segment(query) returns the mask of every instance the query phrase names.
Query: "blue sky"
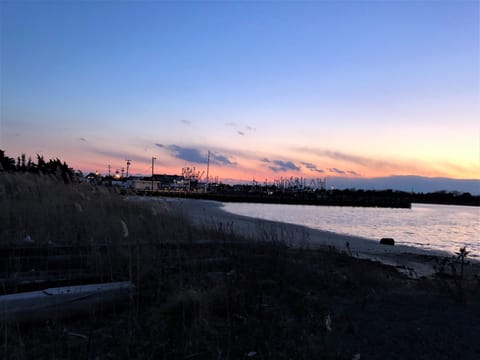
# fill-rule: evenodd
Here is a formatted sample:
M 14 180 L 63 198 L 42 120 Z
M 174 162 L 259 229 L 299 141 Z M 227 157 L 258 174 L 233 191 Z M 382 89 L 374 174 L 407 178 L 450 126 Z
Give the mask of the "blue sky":
M 132 159 L 133 172 L 148 173 L 151 156 L 157 157 L 158 166 L 166 172 L 180 172 L 181 167 L 194 165 L 203 169 L 208 150 L 213 154 L 214 171 L 219 178 L 242 179 L 299 176 L 338 175 L 368 177 L 396 175 L 436 176 L 480 179 L 479 78 L 479 2 L 407 2 L 1 2 L 1 11 L 1 99 L 0 147 L 13 155 L 23 152 L 61 158 L 84 171 L 105 171 L 107 164 L 121 168 L 126 158 Z

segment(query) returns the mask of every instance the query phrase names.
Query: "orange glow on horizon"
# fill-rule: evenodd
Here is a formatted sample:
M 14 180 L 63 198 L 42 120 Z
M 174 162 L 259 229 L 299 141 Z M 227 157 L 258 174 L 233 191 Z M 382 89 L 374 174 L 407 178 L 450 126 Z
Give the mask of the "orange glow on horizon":
M 253 154 L 239 154 L 233 159 L 234 165 L 220 165 L 212 161 L 210 165 L 209 176 L 211 181 L 217 178 L 223 182 L 229 182 L 236 181 L 249 183 L 254 180 L 261 183 L 266 180 L 271 183 L 276 179 L 295 177 L 311 179 L 316 178 L 348 177 L 355 178 L 370 178 L 413 175 L 425 177 L 437 177 L 457 179 L 480 179 L 480 168 L 478 164 L 464 163 L 437 162 L 424 160 L 408 160 L 404 159 L 384 161 L 380 160 L 362 164 L 356 164 L 350 159 L 329 159 L 318 156 L 312 156 L 301 162 L 295 159 L 301 158 L 301 154 L 291 159 L 285 158 L 284 162 L 290 162 L 300 169 L 298 170 L 272 171 L 269 167 L 275 164 L 266 162 L 261 159 L 275 159 L 272 155 Z M 91 172 L 97 172 L 101 175 L 107 175 L 109 164 L 111 176 L 117 171 L 126 171 L 126 158 L 122 158 L 97 155 L 92 153 L 88 154 L 71 151 L 57 154 L 59 158 L 75 170 L 80 170 L 85 175 Z M 157 152 L 155 152 L 156 159 L 155 166 L 155 174 L 181 174 L 183 166 L 195 167 L 197 171 L 203 172 L 202 180 L 206 181 L 207 169 L 207 164 L 189 163 L 183 160 Z M 127 158 L 133 158 L 129 167 L 129 175 L 151 176 L 151 156 L 141 155 L 133 153 Z M 308 168 L 308 164 L 318 165 L 318 172 Z M 15 158 L 19 155 L 6 152 L 7 156 Z M 37 161 L 35 156 L 26 153 L 27 157 L 31 156 L 33 161 Z M 56 157 L 43 154 L 45 159 Z
M 400 165 L 394 169 L 388 168 L 378 168 L 352 167 L 343 173 L 330 171 L 329 169 L 343 168 L 341 163 L 334 166 L 326 166 L 322 173 L 311 171 L 304 166 L 300 166 L 300 171 L 272 171 L 258 162 L 247 162 L 233 166 L 221 166 L 217 164 L 211 164 L 209 172 L 210 179 L 217 178 L 221 181 L 232 179 L 247 182 L 254 180 L 262 183 L 266 179 L 270 182 L 275 179 L 295 177 L 312 178 L 337 177 L 368 178 L 414 175 L 426 177 L 440 177 L 456 179 L 480 179 L 480 171 L 473 166 L 469 167 L 454 166 L 422 167 L 420 163 L 408 166 Z M 108 174 L 108 165 L 111 164 L 111 174 L 126 168 L 126 164 L 121 161 L 113 161 L 109 159 L 96 158 L 82 161 L 75 159 L 61 159 L 74 169 L 80 170 L 85 174 L 96 171 L 104 175 Z M 165 166 L 159 160 L 155 164 L 155 174 L 181 174 L 182 168 L 187 166 L 184 161 L 178 160 L 177 164 Z M 132 161 L 129 170 L 129 174 L 147 176 L 151 175 L 151 161 L 146 160 L 142 162 Z M 194 166 L 198 171 L 203 172 L 203 181 L 206 177 L 207 169 L 207 164 L 189 164 L 190 168 Z

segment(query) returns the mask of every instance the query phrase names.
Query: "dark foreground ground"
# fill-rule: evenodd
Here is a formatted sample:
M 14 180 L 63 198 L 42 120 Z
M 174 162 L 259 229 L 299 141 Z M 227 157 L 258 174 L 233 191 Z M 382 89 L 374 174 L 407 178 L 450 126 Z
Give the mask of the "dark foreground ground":
M 380 249 L 363 239 L 304 229 L 297 226 L 258 221 L 229 215 L 206 203 L 159 201 L 128 201 L 111 189 L 88 184 L 66 184 L 52 176 L 0 173 L 0 294 L 25 291 L 10 283 L 22 278 L 30 281 L 62 267 L 56 276 L 67 279 L 65 285 L 73 285 L 69 277 L 80 269 L 100 282 L 130 280 L 137 290 L 120 303 L 107 305 L 78 314 L 62 312 L 57 308 L 51 310 L 48 317 L 34 322 L 5 321 L 6 311 L 0 307 L 0 359 L 317 359 L 480 359 L 480 290 L 478 265 L 469 266 L 465 279 L 452 278 L 450 265 L 438 263 L 437 272 L 444 272 L 441 277 L 410 279 L 393 268 L 367 259 L 361 260 L 342 253 L 341 249 L 382 259 L 381 255 L 395 256 L 394 264 L 418 270 L 421 261 L 430 267 L 435 256 L 421 253 L 405 256 L 401 246 Z M 4 251 L 12 247 L 30 247 L 46 250 L 32 253 Z M 62 253 L 55 252 L 63 245 L 72 249 Z M 43 285 L 34 281 L 30 285 L 41 291 Z M 416 271 L 412 275 L 433 273 Z
M 275 243 L 230 242 L 220 239 L 213 243 L 194 244 L 175 247 L 142 247 L 138 254 L 140 261 L 130 276 L 139 290 L 126 302 L 90 311 L 79 316 L 38 321 L 34 323 L 1 322 L 0 358 L 8 359 L 480 359 L 480 291 L 477 268 L 470 268 L 464 280 L 455 280 L 450 277 L 413 279 L 405 277 L 394 268 L 367 260 L 360 260 L 331 249 L 294 249 Z

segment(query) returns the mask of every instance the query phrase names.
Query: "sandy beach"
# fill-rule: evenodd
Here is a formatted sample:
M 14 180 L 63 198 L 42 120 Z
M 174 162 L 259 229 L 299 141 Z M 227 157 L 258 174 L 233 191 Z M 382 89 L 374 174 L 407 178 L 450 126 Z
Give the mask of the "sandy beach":
M 197 226 L 210 226 L 216 228 L 222 228 L 227 232 L 243 236 L 249 239 L 269 241 L 276 240 L 283 242 L 290 246 L 314 248 L 323 248 L 332 246 L 338 250 L 347 252 L 358 258 L 374 260 L 385 264 L 394 266 L 408 275 L 416 277 L 432 275 L 435 271 L 436 259 L 440 257 L 450 257 L 450 254 L 438 251 L 426 250 L 414 247 L 401 245 L 390 246 L 382 245 L 376 240 L 319 230 L 297 225 L 259 219 L 233 214 L 223 210 L 221 203 L 214 201 L 168 198 L 162 198 L 157 201 L 163 201 L 186 214 Z

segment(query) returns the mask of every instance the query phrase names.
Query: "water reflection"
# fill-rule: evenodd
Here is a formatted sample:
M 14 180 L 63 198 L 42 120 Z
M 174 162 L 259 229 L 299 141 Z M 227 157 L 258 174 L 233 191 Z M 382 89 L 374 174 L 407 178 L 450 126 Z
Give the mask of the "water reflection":
M 295 205 L 224 203 L 224 210 L 237 214 L 264 219 L 304 225 L 312 228 L 365 237 L 377 240 L 383 237 L 393 237 L 397 243 L 431 249 L 453 252 L 458 251 L 459 247 L 466 246 L 471 252 L 471 257 L 480 257 L 480 207 L 415 204 L 409 209 L 362 208 Z

